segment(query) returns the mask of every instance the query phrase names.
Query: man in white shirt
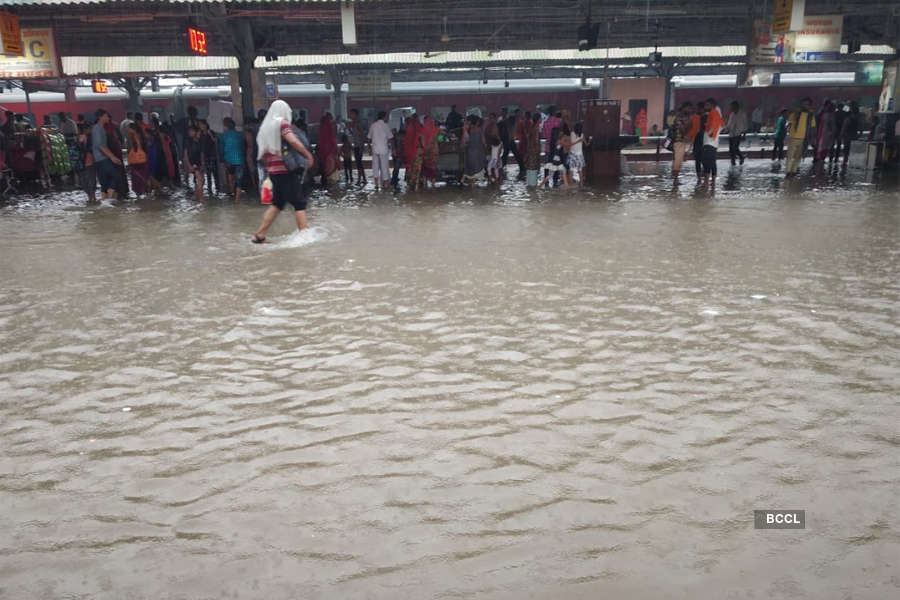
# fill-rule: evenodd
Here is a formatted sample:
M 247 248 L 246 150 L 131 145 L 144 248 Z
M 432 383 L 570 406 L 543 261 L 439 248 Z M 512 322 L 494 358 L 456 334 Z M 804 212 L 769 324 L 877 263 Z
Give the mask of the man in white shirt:
M 386 120 L 387 114 L 384 110 L 378 113 L 378 119 L 371 125 L 367 136 L 370 142 L 372 157 L 372 174 L 376 191 L 382 186 L 387 188 L 391 177 L 389 169 L 390 146 L 389 141 L 393 138 L 393 134 Z
M 736 164 L 738 158 L 742 166 L 745 160 L 745 156 L 740 150 L 740 144 L 748 129 L 747 116 L 736 100 L 731 103 L 731 111 L 725 127 L 729 135 L 729 153 L 732 166 Z

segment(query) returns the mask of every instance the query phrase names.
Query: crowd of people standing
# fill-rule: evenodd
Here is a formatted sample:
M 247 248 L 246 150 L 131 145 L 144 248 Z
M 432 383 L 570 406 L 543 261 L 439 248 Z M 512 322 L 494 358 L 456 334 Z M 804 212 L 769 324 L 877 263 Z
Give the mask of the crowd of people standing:
M 504 109 L 486 116 L 460 114 L 454 105 L 441 124 L 431 115 L 408 114 L 398 129 L 389 127 L 387 113 L 382 110 L 371 124 L 364 123 L 356 109 L 351 110 L 347 121 L 339 124 L 328 111 L 319 119 L 317 144 L 311 144 L 307 123 L 294 119 L 289 104 L 278 100 L 238 130 L 234 119 L 224 118 L 222 132 L 215 133 L 192 105 L 178 122 L 172 115 L 164 122 L 153 112 L 146 123 L 142 113 L 130 113 L 117 125 L 105 109 L 96 110 L 93 124 L 60 112 L 58 126 L 47 122 L 44 127 L 57 127 L 65 137 L 76 181 L 93 201 L 99 184 L 101 200 L 125 197 L 132 191 L 140 198 L 173 186 L 189 186 L 195 199 L 202 202 L 205 192 L 230 194 L 239 200 L 243 191 L 274 198 L 253 241 L 262 242 L 276 214 L 289 205 L 296 211 L 298 228 L 305 227 L 306 198 L 316 182 L 325 187 L 339 183 L 342 168 L 346 184 L 366 184 L 368 179 L 362 156 L 371 155 L 371 176 L 375 189 L 400 189 L 400 172 L 404 169 L 407 190 L 434 189 L 443 172 L 452 170 L 457 156 L 460 183 L 498 185 L 507 175 L 507 166 L 515 162 L 519 169 L 514 176 L 529 187 L 566 186 L 584 182 L 586 136 L 581 123 L 573 122 L 569 111 L 550 108 L 546 113 Z M 746 134 L 760 128 L 758 107 L 750 116 L 736 101 L 731 103 L 726 116 L 713 97 L 694 105 L 687 101 L 667 121 L 668 148 L 673 152 L 672 172 L 677 182 L 687 153 L 692 154 L 699 183 L 715 182 L 720 134 L 728 133 L 731 165 L 742 165 L 747 158 L 740 145 Z M 780 110 L 773 132 L 772 161 L 786 160 L 786 175 L 796 175 L 805 154 L 812 155 L 814 163 L 848 161 L 850 145 L 865 124 L 857 104 L 826 101 L 813 113 L 811 99 L 805 97 L 797 110 Z M 15 132 L 16 123 L 8 114 L 5 127 Z
M 780 162 L 786 158 L 786 176 L 795 176 L 806 153 L 812 155 L 814 164 L 823 164 L 827 161 L 836 165 L 843 158 L 842 165 L 847 166 L 851 142 L 857 139 L 865 123 L 857 102 L 837 103 L 827 99 L 815 114 L 812 110 L 812 98 L 805 97 L 796 110 L 782 109 L 778 114 L 772 137 L 773 141 L 772 160 Z M 673 155 L 673 175 L 677 180 L 687 151 L 694 156 L 696 173 L 705 182 L 716 179 L 717 173 L 718 138 L 723 131 L 729 135 L 729 157 L 732 165 L 742 165 L 746 158 L 740 147 L 748 132 L 757 129 L 757 110 L 749 117 L 737 101 L 732 103 L 726 120 L 715 99 L 710 98 L 695 105 L 690 102 L 683 103 L 675 115 L 669 133 Z

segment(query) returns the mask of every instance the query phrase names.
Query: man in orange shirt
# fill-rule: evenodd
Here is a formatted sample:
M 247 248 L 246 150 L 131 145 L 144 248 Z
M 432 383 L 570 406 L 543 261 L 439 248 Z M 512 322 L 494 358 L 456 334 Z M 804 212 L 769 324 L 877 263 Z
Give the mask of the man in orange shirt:
M 710 175 L 714 182 L 717 175 L 717 168 L 716 164 L 719 134 L 724 124 L 724 120 L 715 100 L 711 98 L 706 101 L 706 105 L 708 112 L 703 134 L 703 142 L 702 157 L 704 182 L 708 182 Z
M 701 101 L 696 105 L 696 110 L 689 120 L 685 135 L 685 144 L 691 144 L 692 153 L 694 157 L 696 174 L 699 179 L 702 172 L 702 164 L 701 160 L 703 119 L 705 116 L 705 107 Z
M 670 126 L 671 130 L 671 134 L 673 155 L 673 165 L 672 167 L 673 177 L 677 179 L 682 165 L 686 149 L 693 139 L 690 135 L 694 121 L 693 106 L 691 102 L 685 102 L 681 107 Z M 697 122 L 699 132 L 699 118 Z

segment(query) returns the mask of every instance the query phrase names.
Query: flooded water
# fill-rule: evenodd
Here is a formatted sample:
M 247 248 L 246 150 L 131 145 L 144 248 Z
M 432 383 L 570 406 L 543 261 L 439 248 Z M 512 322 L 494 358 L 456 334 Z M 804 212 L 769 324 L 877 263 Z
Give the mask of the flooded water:
M 650 163 L 608 190 L 529 192 L 515 182 L 499 190 L 445 190 L 397 196 L 365 190 L 317 196 L 310 214 L 312 229 L 298 236 L 282 214 L 263 247 L 248 243 L 262 213 L 260 205 L 219 200 L 200 206 L 183 197 L 88 207 L 79 193 L 21 198 L 0 208 L 0 597 L 17 599 L 394 598 L 800 598 L 881 599 L 900 596 L 900 400 L 900 210 L 896 188 L 850 178 L 804 177 L 787 183 L 756 160 L 737 177 L 722 176 L 714 193 L 694 190 L 691 175 L 678 190 Z M 806 530 L 755 530 L 754 509 L 805 509 Z

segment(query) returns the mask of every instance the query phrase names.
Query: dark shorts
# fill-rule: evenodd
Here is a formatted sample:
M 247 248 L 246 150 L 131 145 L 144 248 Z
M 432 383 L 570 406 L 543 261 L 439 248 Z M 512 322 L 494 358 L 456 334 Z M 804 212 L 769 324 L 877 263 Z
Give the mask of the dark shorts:
M 95 165 L 85 167 L 79 172 L 80 181 L 83 190 L 87 193 L 92 195 L 95 193 L 97 186 L 97 177 Z
M 273 199 L 272 204 L 282 211 L 289 202 L 293 206 L 294 210 L 306 210 L 307 204 L 306 200 L 302 193 L 301 184 L 301 176 L 293 174 L 276 174 L 270 176 L 273 186 Z
M 229 164 L 226 168 L 228 173 L 233 176 L 238 184 L 240 184 L 243 177 L 243 173 L 244 169 L 242 164 L 233 165 Z
M 101 190 L 104 194 L 108 189 L 116 189 L 119 175 L 117 167 L 108 159 L 94 163 Z

